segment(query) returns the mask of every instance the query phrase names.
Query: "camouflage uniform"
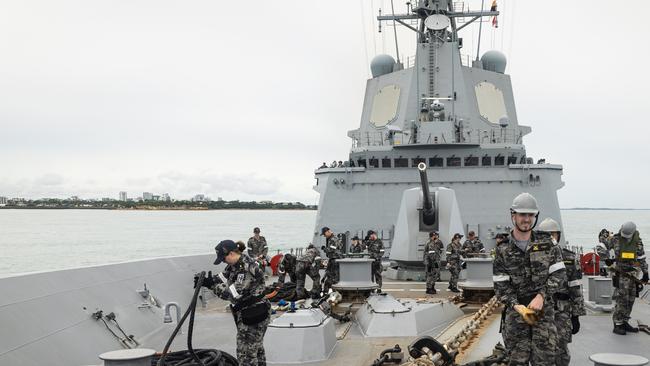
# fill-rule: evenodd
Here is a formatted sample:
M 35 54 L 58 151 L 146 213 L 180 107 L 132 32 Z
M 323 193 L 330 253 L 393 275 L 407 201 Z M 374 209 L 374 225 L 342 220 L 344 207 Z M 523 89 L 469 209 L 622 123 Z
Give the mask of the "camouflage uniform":
M 623 272 L 634 273 L 635 268 L 639 268 L 644 273 L 648 273 L 648 265 L 645 258 L 645 254 L 643 244 L 638 231 L 637 230 L 629 240 L 624 238 L 618 233 L 613 236 L 612 240 L 612 244 L 615 254 L 616 267 Z M 616 286 L 614 294 L 616 302 L 615 309 L 613 315 L 613 321 L 615 325 L 620 325 L 628 322 L 636 296 L 636 283 L 631 279 L 626 276 L 616 274 L 618 286 Z M 630 248 L 625 249 L 629 244 Z
M 368 240 L 366 244 L 370 257 L 375 260 L 372 264 L 372 276 L 376 284 L 381 288 L 382 286 L 382 270 L 383 270 L 381 261 L 384 253 L 384 248 L 382 240 L 378 238 L 374 240 Z
M 215 291 L 219 297 L 230 301 L 237 328 L 236 346 L 237 358 L 240 365 L 266 365 L 265 352 L 263 346 L 264 335 L 270 321 L 270 303 L 263 297 L 264 283 L 264 274 L 258 263 L 246 254 L 242 254 L 238 262 L 233 265 L 228 265 L 223 274 L 228 283 L 217 285 Z M 243 323 L 241 311 L 251 305 L 265 303 L 268 307 L 269 316 L 257 324 L 247 325 Z
M 296 295 L 299 299 L 306 298 L 305 283 L 306 276 L 309 276 L 313 283 L 311 293 L 312 297 L 320 296 L 321 289 L 320 272 L 319 274 L 320 264 L 320 251 L 316 248 L 312 246 L 307 249 L 305 253 L 297 259 L 296 272 L 297 281 L 296 284 Z
M 364 249 L 364 245 L 363 244 L 359 242 L 359 243 L 355 245 L 351 245 L 349 251 L 351 253 L 362 253 Z
M 581 285 L 582 274 L 579 263 L 574 252 L 564 248 L 562 251 L 562 258 L 566 268 L 567 281 L 565 282 L 554 296 L 555 302 L 555 323 L 557 330 L 558 340 L 557 338 L 556 363 L 557 366 L 564 366 L 570 364 L 570 355 L 568 345 L 572 340 L 573 328 L 572 318 L 586 315 Z
M 426 273 L 426 288 L 430 290 L 435 288 L 435 284 L 440 278 L 441 253 L 444 248 L 444 246 L 441 240 L 437 239 L 435 240 L 431 239 L 424 245 L 424 259 L 423 257 Z
M 266 257 L 268 253 L 268 248 L 266 240 L 264 236 L 259 236 L 259 240 L 253 236 L 248 239 L 247 245 L 249 254 L 252 258 L 257 260 L 261 256 Z
M 296 277 L 296 257 L 290 254 L 285 254 L 282 259 L 278 266 L 278 282 L 283 283 L 285 282 L 285 278 L 288 273 L 291 282 L 296 283 L 297 278 Z
M 446 255 L 447 267 L 450 272 L 449 289 L 457 289 L 457 285 L 459 276 L 461 269 L 461 263 L 462 247 L 459 241 L 453 241 L 447 246 Z
M 612 248 L 612 240 L 613 238 L 609 236 L 609 232 L 605 232 L 602 230 L 599 234 L 599 244 L 596 245 L 596 251 L 600 259 L 599 267 L 601 274 L 606 275 L 606 270 L 607 264 L 606 266 L 605 260 L 610 259 L 610 251 Z
M 341 250 L 342 246 L 341 242 L 334 233 L 328 238 L 326 240 L 326 244 L 324 248 L 325 253 L 328 259 L 325 277 L 326 277 L 324 285 L 324 292 L 328 292 L 331 287 L 331 285 L 337 283 L 339 279 L 338 263 L 336 263 L 336 260 L 342 258 Z
M 468 239 L 464 242 L 462 247 L 464 256 L 467 256 L 467 254 L 481 253 L 485 252 L 485 249 L 483 244 L 478 237 L 473 238 L 475 239 Z
M 555 361 L 555 354 L 557 346 L 557 337 L 554 319 L 554 305 L 553 296 L 566 280 L 565 265 L 562 259 L 561 249 L 551 241 L 549 236 L 533 232 L 524 252 L 518 247 L 512 233 L 508 243 L 497 248 L 493 268 L 493 278 L 496 296 L 506 308 L 504 341 L 509 347 L 509 365 L 528 365 L 529 361 L 533 365 L 553 365 Z M 527 306 L 537 294 L 541 294 L 544 299 L 543 308 L 538 321 L 534 326 L 528 325 L 514 309 L 514 305 L 520 304 Z

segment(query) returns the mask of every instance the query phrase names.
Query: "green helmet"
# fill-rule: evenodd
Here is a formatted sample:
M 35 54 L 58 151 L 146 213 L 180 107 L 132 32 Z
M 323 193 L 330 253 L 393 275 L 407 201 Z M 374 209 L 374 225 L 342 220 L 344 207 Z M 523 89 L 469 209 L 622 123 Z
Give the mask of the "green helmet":
M 550 232 L 548 233 L 555 232 L 561 232 L 560 226 L 559 226 L 558 222 L 557 222 L 551 218 L 545 218 L 539 225 L 539 230 L 545 232 Z
M 514 198 L 512 205 L 510 209 L 512 213 L 527 213 L 537 215 L 539 211 L 536 199 L 532 195 L 528 193 L 522 193 Z
M 630 221 L 625 223 L 621 226 L 620 231 L 621 236 L 627 239 L 629 239 L 633 236 L 637 229 L 636 224 Z

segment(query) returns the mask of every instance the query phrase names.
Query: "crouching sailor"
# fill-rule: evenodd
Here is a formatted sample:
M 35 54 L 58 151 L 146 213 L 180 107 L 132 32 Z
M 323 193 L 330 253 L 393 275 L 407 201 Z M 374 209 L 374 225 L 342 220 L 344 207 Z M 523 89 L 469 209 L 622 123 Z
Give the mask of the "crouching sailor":
M 231 301 L 231 309 L 237 328 L 236 344 L 238 361 L 240 365 L 266 365 L 265 352 L 263 346 L 263 341 L 270 319 L 270 303 L 263 297 L 264 283 L 264 274 L 258 263 L 246 254 L 242 254 L 247 246 L 241 241 L 236 243 L 231 240 L 224 240 L 215 247 L 217 258 L 213 264 L 217 265 L 225 261 L 228 265 L 224 271 L 217 276 L 204 279 L 204 286 L 213 288 L 218 297 Z

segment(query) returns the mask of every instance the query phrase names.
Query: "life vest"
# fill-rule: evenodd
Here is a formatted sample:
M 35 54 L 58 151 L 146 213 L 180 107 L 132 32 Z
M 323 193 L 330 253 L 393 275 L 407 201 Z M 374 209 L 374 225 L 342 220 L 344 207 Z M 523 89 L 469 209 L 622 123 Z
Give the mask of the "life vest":
M 625 237 L 620 236 L 619 244 L 620 252 L 618 259 L 622 261 L 633 261 L 637 259 L 637 247 L 639 240 L 639 232 L 636 230 L 632 237 L 633 238 L 628 239 L 624 238 Z

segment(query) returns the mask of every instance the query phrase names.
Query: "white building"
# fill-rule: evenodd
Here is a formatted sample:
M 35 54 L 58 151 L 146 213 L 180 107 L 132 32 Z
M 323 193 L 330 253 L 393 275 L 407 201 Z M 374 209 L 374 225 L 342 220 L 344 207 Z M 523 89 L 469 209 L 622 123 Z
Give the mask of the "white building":
M 143 193 L 142 197 L 144 201 L 154 200 L 153 199 L 153 193 L 149 192 L 143 192 Z
M 171 201 L 170 195 L 168 193 L 164 193 L 162 196 L 162 201 L 169 202 Z
M 122 201 L 127 201 L 128 197 L 127 199 L 127 192 L 123 191 L 122 191 L 120 192 L 119 193 L 119 200 Z
M 8 200 L 7 197 L 1 196 L 0 197 L 0 205 L 4 206 L 6 205 Z
M 210 200 L 210 198 L 205 196 L 204 194 L 196 194 L 191 200 L 194 202 L 209 202 Z

